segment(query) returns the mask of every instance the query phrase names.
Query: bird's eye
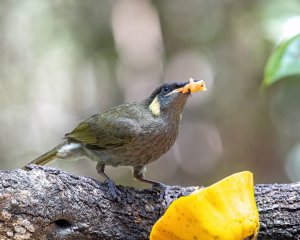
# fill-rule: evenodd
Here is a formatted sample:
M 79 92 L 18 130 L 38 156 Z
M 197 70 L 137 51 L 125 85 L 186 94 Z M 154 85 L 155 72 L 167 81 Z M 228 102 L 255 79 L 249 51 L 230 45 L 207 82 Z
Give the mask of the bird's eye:
M 166 85 L 162 88 L 162 92 L 166 94 L 167 93 L 169 93 L 171 89 L 170 88 L 168 85 Z

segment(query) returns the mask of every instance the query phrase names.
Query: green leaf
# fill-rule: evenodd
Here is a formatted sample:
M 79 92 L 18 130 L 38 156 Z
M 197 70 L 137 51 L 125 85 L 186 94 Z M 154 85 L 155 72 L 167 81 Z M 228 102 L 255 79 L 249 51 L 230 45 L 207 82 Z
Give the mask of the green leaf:
M 300 75 L 300 33 L 292 38 L 285 41 L 280 44 L 274 51 L 268 60 L 265 68 L 263 84 L 264 87 L 267 87 L 284 78 L 291 76 Z

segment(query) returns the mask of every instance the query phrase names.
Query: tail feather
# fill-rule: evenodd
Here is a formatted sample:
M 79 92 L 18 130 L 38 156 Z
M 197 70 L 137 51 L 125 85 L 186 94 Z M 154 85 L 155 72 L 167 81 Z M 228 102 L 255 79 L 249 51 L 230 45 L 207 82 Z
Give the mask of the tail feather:
M 51 150 L 40 156 L 29 163 L 25 165 L 33 164 L 40 165 L 44 165 L 54 160 L 55 159 L 59 149 L 66 143 L 62 143 L 55 147 Z M 22 168 L 24 169 L 27 167 L 25 166 Z

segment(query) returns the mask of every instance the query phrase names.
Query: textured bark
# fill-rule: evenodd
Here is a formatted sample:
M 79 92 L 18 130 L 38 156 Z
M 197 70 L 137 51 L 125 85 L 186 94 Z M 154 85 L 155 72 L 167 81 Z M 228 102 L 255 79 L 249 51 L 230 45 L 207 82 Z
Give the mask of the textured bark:
M 189 187 L 168 186 L 163 197 L 155 190 L 150 189 L 140 190 L 128 187 L 118 186 L 120 199 L 117 201 L 113 200 L 106 184 L 97 181 L 86 177 L 76 176 L 55 168 L 30 165 L 30 170 L 0 171 L 0 239 L 103 239 L 148 239 L 149 234 L 152 226 L 163 213 L 171 202 L 181 196 L 190 194 L 195 188 Z M 257 185 L 255 189 L 257 204 L 259 209 L 261 225 L 259 239 L 300 239 L 300 183 L 296 184 L 285 184 Z

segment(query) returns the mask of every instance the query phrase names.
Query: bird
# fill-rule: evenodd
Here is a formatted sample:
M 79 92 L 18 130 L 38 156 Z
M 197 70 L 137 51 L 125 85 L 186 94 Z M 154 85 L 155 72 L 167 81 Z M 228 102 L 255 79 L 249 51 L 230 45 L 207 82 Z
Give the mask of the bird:
M 203 80 L 195 80 L 191 78 L 190 81 L 181 83 L 176 82 L 164 84 L 155 89 L 150 96 L 140 102 L 126 103 L 93 115 L 80 123 L 70 132 L 66 134 L 62 142 L 51 150 L 40 156 L 28 164 L 44 165 L 54 160 L 59 159 L 78 160 L 83 158 L 87 158 L 97 162 L 96 167 L 96 171 L 103 176 L 114 196 L 116 195 L 115 184 L 105 172 L 105 166 L 109 165 L 114 167 L 121 166 L 129 166 L 133 167 L 133 177 L 142 182 L 150 184 L 153 186 L 160 183 L 145 178 L 146 165 L 158 159 L 172 147 L 178 135 L 181 119 L 183 109 L 189 96 L 194 92 L 207 90 Z M 25 165 L 22 169 L 27 169 Z

